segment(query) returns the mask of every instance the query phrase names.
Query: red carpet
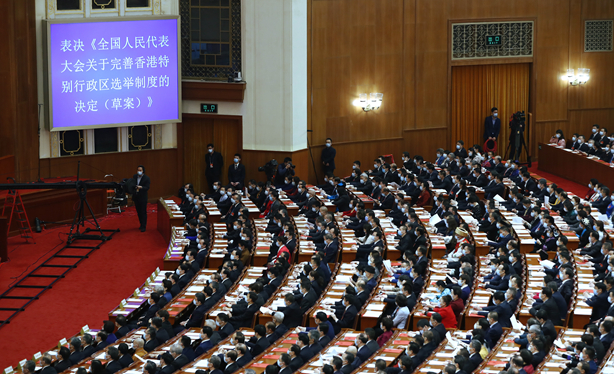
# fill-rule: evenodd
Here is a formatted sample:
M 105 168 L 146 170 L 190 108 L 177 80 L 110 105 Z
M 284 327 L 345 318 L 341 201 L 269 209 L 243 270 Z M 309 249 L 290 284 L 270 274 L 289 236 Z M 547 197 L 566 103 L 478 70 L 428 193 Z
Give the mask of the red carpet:
M 535 173 L 548 180 L 557 184 L 557 186 L 568 192 L 572 192 L 577 195 L 583 198 L 588 190 L 588 186 L 579 184 L 557 176 L 552 174 L 547 173 L 541 170 L 538 170 L 538 163 L 533 161 L 531 169 L 530 167 L 529 172 Z
M 25 358 L 31 358 L 34 353 L 47 350 L 57 344 L 60 339 L 74 335 L 85 325 L 98 329 L 108 317 L 108 312 L 119 304 L 122 299 L 130 295 L 158 267 L 162 267 L 162 259 L 168 243 L 164 243 L 156 228 L 155 204 L 149 204 L 147 232 L 141 233 L 138 229 L 138 221 L 134 207 L 121 214 L 112 213 L 100 221 L 102 229 L 120 228 L 120 232 L 115 234 L 112 239 L 100 247 L 56 284 L 0 330 L 0 368 L 17 365 L 19 361 Z M 41 262 L 63 246 L 70 226 L 61 226 L 34 235 L 38 244 L 24 244 L 24 239 L 15 236 L 9 239 L 9 261 L 0 267 L 0 293 L 5 291 L 16 279 L 11 278 L 23 276 L 36 267 L 35 261 Z

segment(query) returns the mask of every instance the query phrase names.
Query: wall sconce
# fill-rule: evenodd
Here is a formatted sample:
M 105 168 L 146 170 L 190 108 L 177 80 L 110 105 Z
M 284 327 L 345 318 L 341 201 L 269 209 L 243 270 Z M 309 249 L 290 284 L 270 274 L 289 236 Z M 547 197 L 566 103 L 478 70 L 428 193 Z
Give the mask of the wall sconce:
M 578 73 L 576 76 L 574 69 L 568 69 L 567 71 L 567 75 L 563 77 L 563 79 L 568 80 L 570 85 L 575 86 L 585 84 L 589 80 L 590 76 L 589 71 L 590 73 L 590 69 L 580 68 L 578 69 Z
M 366 93 L 361 93 L 358 99 L 355 100 L 353 104 L 362 108 L 366 112 L 374 110 L 379 109 L 382 103 L 383 99 L 383 93 L 370 93 L 368 97 Z

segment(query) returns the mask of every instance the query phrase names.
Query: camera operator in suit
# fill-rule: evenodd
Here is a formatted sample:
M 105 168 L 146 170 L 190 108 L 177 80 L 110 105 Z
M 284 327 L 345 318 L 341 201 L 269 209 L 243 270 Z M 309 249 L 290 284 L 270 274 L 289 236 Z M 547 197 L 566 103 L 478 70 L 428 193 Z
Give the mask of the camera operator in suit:
M 137 173 L 132 177 L 136 183 L 135 190 L 132 197 L 137 213 L 140 225 L 140 231 L 145 233 L 147 222 L 147 213 L 148 191 L 150 187 L 150 179 L 146 174 L 145 176 L 144 166 L 140 165 L 137 168 Z

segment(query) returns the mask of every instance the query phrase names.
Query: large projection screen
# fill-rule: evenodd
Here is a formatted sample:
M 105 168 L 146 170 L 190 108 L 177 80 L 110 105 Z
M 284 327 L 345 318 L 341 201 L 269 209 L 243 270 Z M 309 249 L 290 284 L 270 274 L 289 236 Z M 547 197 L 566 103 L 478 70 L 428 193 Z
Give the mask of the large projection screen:
M 180 20 L 178 16 L 159 16 L 143 18 L 113 18 L 45 20 L 47 47 L 45 51 L 46 97 L 48 126 L 51 131 L 171 123 L 181 121 Z

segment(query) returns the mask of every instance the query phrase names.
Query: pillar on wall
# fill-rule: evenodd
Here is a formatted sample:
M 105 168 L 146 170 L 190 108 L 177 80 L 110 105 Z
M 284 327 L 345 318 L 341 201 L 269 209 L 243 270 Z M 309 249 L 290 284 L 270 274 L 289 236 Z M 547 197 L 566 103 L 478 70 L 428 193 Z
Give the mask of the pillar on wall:
M 242 5 L 243 28 L 242 33 L 242 74 L 247 83 L 245 95 L 243 123 L 243 148 L 247 150 L 260 150 L 293 152 L 306 149 L 307 143 L 307 0 L 243 0 Z

